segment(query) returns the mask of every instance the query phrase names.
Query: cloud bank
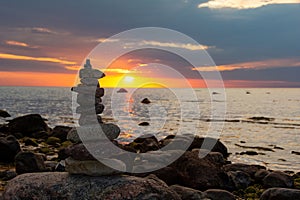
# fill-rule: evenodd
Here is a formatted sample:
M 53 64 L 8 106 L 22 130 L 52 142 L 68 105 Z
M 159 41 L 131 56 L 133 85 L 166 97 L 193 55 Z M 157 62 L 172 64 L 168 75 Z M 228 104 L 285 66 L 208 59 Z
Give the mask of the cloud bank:
M 240 9 L 252 9 L 261 7 L 274 4 L 299 4 L 300 2 L 300 0 L 211 0 L 205 3 L 202 3 L 198 5 L 198 8 L 203 8 L 205 7 L 213 9 L 221 9 L 225 8 Z

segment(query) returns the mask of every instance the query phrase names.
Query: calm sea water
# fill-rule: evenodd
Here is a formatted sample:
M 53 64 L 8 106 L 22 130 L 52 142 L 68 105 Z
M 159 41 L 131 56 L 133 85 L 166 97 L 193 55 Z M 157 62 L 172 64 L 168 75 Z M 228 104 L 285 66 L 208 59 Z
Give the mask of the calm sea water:
M 103 100 L 106 107 L 103 117 L 105 121 L 113 122 L 119 125 L 122 130 L 120 141 L 129 141 L 143 134 L 148 133 L 156 134 L 158 138 L 162 138 L 169 134 L 184 133 L 195 133 L 202 136 L 210 135 L 209 128 L 221 127 L 220 138 L 230 150 L 231 154 L 230 159 L 235 162 L 239 162 L 264 165 L 272 169 L 300 171 L 300 155 L 291 154 L 291 150 L 300 152 L 300 89 L 265 89 L 226 89 L 226 98 L 221 94 L 211 94 L 215 90 L 199 89 L 192 91 L 184 89 L 175 89 L 171 91 L 167 89 L 140 89 L 126 93 L 117 93 L 111 89 L 106 89 L 106 94 Z M 14 117 L 32 113 L 38 113 L 48 120 L 48 124 L 53 127 L 57 125 L 74 126 L 72 111 L 72 96 L 70 88 L 9 87 L 0 87 L 0 108 L 8 111 Z M 252 156 L 236 154 L 248 150 L 258 151 L 259 155 Z M 273 118 L 271 122 L 250 120 L 251 117 L 264 117 Z M 245 146 L 270 148 L 274 151 L 266 151 L 240 147 L 240 145 Z M 217 122 L 211 122 L 213 112 L 222 109 L 227 113 L 224 117 L 218 111 L 215 118 Z M 150 126 L 144 127 L 138 126 L 139 122 L 149 121 Z M 146 97 L 152 102 L 147 105 L 139 103 Z M 222 106 L 226 104 L 226 111 Z M 0 119 L 0 124 L 5 122 Z M 219 137 L 216 133 L 213 137 Z M 212 105 L 217 106 L 212 109 Z

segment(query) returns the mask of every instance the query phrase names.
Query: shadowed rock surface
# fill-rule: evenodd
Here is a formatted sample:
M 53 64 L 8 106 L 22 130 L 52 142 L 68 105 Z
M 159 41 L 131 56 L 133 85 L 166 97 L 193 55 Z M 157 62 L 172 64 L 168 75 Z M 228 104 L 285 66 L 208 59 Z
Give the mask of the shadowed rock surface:
M 167 185 L 156 177 L 152 175 L 145 178 L 134 177 L 130 176 L 111 176 L 93 177 L 78 175 L 69 175 L 68 173 L 60 172 L 56 172 L 54 173 L 37 173 L 20 175 L 9 182 L 3 194 L 3 200 L 21 199 L 26 200 L 40 199 L 41 200 L 51 199 L 78 200 L 90 199 L 97 200 L 121 200 L 125 199 L 142 200 L 152 199 L 161 200 L 180 200 L 180 198 L 176 192 L 167 187 Z

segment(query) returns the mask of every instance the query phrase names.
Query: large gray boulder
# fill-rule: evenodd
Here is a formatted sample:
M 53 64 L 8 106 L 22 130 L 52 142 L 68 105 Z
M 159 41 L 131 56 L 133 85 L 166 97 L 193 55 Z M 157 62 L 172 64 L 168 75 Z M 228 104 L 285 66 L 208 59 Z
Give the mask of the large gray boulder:
M 300 199 L 300 190 L 295 189 L 279 188 L 271 188 L 263 192 L 263 193 L 260 198 L 262 200 L 296 200 Z
M 161 200 L 180 200 L 180 197 L 163 182 L 155 176 L 149 176 L 145 178 L 142 178 L 130 176 L 112 176 L 92 177 L 80 175 L 70 175 L 64 172 L 52 172 L 50 173 L 44 173 L 24 174 L 16 177 L 9 182 L 3 194 L 3 200 L 11 200 L 16 199 L 31 200 L 35 199 L 44 200 L 50 199 L 55 200 L 61 199 L 68 200 L 86 200 L 90 199 L 95 200 L 119 200 L 123 199 L 142 200 L 150 199 Z
M 284 188 L 292 188 L 294 185 L 294 181 L 292 177 L 287 174 L 283 172 L 278 171 L 274 171 L 264 177 L 263 182 L 264 187 L 267 188 L 279 187 Z
M 19 117 L 18 117 L 12 120 L 8 123 L 8 128 L 11 134 L 21 133 L 24 136 L 31 136 L 33 133 L 43 131 L 49 132 L 50 129 L 46 123 L 45 123 L 43 118 L 38 114 L 29 114 L 31 115 L 27 115 Z

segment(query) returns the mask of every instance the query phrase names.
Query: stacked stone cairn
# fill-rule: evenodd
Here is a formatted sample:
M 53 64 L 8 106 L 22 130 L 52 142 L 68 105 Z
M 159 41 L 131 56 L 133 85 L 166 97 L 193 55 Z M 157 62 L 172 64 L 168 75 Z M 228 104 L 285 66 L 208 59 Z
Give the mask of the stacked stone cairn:
M 83 69 L 81 69 L 79 74 L 80 82 L 77 86 L 72 88 L 72 91 L 77 93 L 77 102 L 79 105 L 76 110 L 76 113 L 81 115 L 78 121 L 79 126 L 75 128 L 78 136 L 77 144 L 76 144 L 66 150 L 66 153 L 69 157 L 65 160 L 66 170 L 71 174 L 82 174 L 94 176 L 109 175 L 118 173 L 126 169 L 126 165 L 120 160 L 115 159 L 117 156 L 120 150 L 116 145 L 116 141 L 113 141 L 120 135 L 120 130 L 117 125 L 109 123 L 104 123 L 99 115 L 103 113 L 104 109 L 104 105 L 102 103 L 102 98 L 104 95 L 104 88 L 100 88 L 99 80 L 105 76 L 105 74 L 97 69 L 93 69 L 89 59 L 87 59 Z M 108 166 L 115 166 L 113 168 Z

